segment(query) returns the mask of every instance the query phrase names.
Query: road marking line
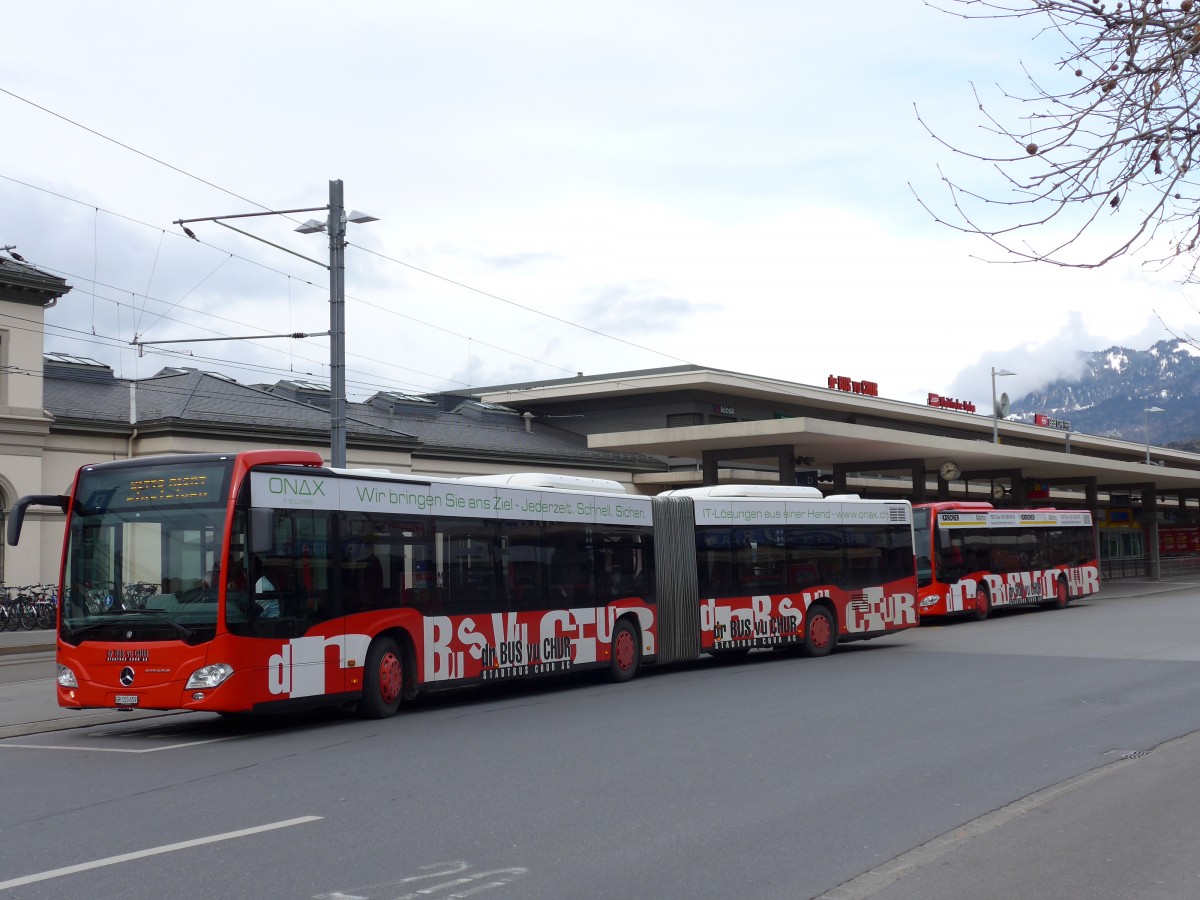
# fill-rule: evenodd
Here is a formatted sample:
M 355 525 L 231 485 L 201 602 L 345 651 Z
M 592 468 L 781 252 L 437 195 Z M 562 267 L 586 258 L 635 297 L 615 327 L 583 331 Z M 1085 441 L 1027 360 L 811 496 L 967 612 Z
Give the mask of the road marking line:
M 97 752 L 139 754 L 151 753 L 183 748 L 224 741 L 233 740 L 233 737 L 222 737 L 149 748 L 135 749 L 92 747 L 80 747 L 45 745 L 35 745 L 6 743 L 0 742 L 0 749 L 5 748 L 86 752 Z
M 74 865 L 0 882 L 0 891 L 93 869 L 104 867 L 157 855 L 270 831 L 321 820 L 322 816 L 304 816 L 297 818 L 147 849 L 109 857 L 91 862 Z

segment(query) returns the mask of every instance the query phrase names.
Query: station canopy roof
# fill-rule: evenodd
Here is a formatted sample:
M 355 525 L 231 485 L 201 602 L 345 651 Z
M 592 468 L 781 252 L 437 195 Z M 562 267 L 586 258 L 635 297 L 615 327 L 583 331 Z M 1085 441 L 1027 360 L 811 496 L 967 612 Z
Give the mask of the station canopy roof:
M 791 416 L 699 425 L 590 433 L 589 444 L 592 449 L 640 453 L 673 458 L 701 458 L 705 452 L 728 452 L 743 463 L 775 463 L 774 448 L 790 444 L 797 457 L 811 458 L 812 468 L 875 473 L 897 468 L 897 462 L 923 461 L 926 471 L 935 472 L 946 460 L 956 462 L 966 477 L 1019 469 L 1023 478 L 1067 483 L 1094 478 L 1101 491 L 1153 485 L 1157 491 L 1169 494 L 1200 491 L 1200 454 L 1154 447 L 1151 454 L 1155 464 L 1146 465 L 1146 444 L 999 419 L 999 443 L 993 443 L 992 416 L 693 366 L 680 367 L 478 389 L 480 399 L 520 409 L 566 408 L 586 403 L 632 403 L 650 396 L 688 395 L 754 401 L 763 406 L 796 410 Z M 765 448 L 760 460 L 744 455 L 755 447 Z

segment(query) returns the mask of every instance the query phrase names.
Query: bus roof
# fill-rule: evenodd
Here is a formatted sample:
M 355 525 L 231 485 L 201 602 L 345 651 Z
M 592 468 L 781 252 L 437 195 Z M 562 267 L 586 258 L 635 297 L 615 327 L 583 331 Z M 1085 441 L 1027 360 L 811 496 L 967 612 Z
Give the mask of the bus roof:
M 818 488 L 794 485 L 753 485 L 729 484 L 678 489 L 662 492 L 659 496 L 679 496 L 707 498 L 752 499 L 822 499 L 823 495 Z
M 623 485 L 614 480 L 566 475 L 554 473 L 515 473 L 503 475 L 467 476 L 456 479 L 462 483 L 475 484 L 505 485 L 523 488 L 569 490 L 596 493 L 627 493 Z
M 952 510 L 957 509 L 983 511 L 989 511 L 995 508 L 992 503 L 984 501 L 934 501 L 914 504 L 914 509 Z

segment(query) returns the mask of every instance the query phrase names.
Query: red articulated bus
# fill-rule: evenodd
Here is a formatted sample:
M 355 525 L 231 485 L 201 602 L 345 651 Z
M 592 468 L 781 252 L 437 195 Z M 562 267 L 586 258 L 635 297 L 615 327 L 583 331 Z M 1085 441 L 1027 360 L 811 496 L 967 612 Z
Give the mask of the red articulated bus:
M 920 616 L 924 617 L 969 615 L 980 621 L 987 618 L 993 609 L 1038 605 L 1044 608 L 1065 608 L 1071 600 L 1095 593 L 1100 589 L 1100 573 L 1092 515 L 1088 512 L 1047 509 L 997 510 L 987 502 L 936 502 L 913 507 Z
M 367 717 L 387 717 L 420 691 L 595 668 L 625 682 L 644 664 L 694 659 L 703 653 L 789 647 L 823 656 L 840 641 L 875 637 L 918 624 L 911 506 L 905 501 L 826 500 L 810 488 L 709 488 L 652 498 L 627 494 L 618 482 L 540 474 L 441 479 L 325 467 L 315 451 L 254 451 L 241 453 L 164 456 L 88 465 L 78 471 L 70 494 L 21 497 L 10 516 L 8 540 L 16 545 L 28 506 L 57 505 L 67 514 L 61 569 L 57 651 L 59 704 L 69 708 L 182 709 L 228 713 L 281 711 L 324 705 L 353 705 Z

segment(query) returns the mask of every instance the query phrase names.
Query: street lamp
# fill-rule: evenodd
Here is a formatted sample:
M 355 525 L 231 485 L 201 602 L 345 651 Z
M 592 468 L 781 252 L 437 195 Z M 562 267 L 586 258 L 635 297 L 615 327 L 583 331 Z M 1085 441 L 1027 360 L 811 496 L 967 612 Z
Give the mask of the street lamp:
M 330 262 L 328 267 L 330 275 L 331 393 L 331 467 L 343 468 L 346 464 L 345 330 L 345 254 L 347 222 L 364 223 L 379 220 L 375 217 L 352 209 L 348 215 L 344 209 L 342 180 L 330 180 L 329 185 L 329 213 L 326 223 L 311 218 L 294 230 L 305 235 L 325 231 L 329 234 Z
M 1011 376 L 1017 373 L 1004 369 L 997 369 L 991 366 L 991 387 L 993 402 L 993 443 L 998 445 L 998 430 L 999 404 L 996 397 L 996 378 L 999 376 Z M 1007 409 L 1004 414 L 1007 415 Z
M 1146 449 L 1146 457 L 1145 461 L 1147 465 L 1151 464 L 1149 427 L 1149 413 L 1161 413 L 1166 411 L 1156 406 L 1143 408 L 1144 418 L 1144 422 Z
M 177 220 L 189 237 L 195 238 L 194 233 L 185 226 L 189 223 L 210 221 L 328 269 L 330 274 L 330 310 L 331 402 L 330 407 L 331 429 L 331 467 L 344 468 L 346 464 L 346 434 L 344 280 L 345 270 L 346 222 L 361 223 L 379 221 L 376 217 L 354 210 L 347 214 L 344 209 L 342 180 L 330 180 L 328 206 Z M 328 220 L 309 219 L 294 230 L 304 234 L 326 231 L 330 238 L 330 261 L 328 265 L 228 224 L 227 219 L 321 211 L 328 210 Z

